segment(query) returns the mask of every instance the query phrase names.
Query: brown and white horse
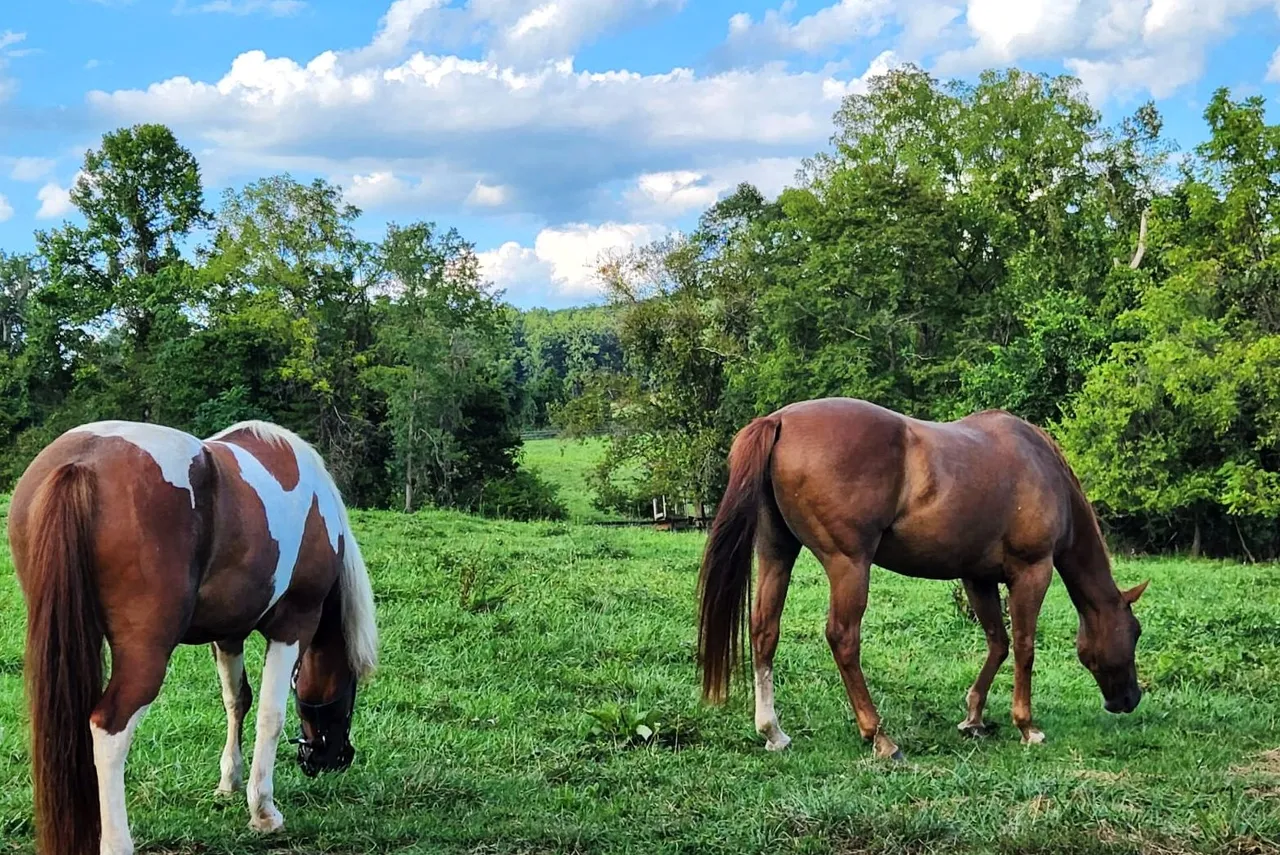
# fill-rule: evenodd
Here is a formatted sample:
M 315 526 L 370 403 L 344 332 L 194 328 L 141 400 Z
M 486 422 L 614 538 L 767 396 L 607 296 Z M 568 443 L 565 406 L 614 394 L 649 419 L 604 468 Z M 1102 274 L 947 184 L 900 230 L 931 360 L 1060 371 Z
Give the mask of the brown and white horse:
M 884 733 L 860 666 L 860 635 L 872 563 L 911 577 L 961 580 L 985 632 L 989 655 L 967 696 L 968 715 L 958 728 L 969 734 L 985 734 L 984 711 L 988 690 L 1010 647 L 1002 617 L 998 584 L 1008 585 L 1015 662 L 1012 718 L 1026 744 L 1044 741 L 1031 716 L 1031 681 L 1037 618 L 1055 566 L 1079 614 L 1078 655 L 1097 681 L 1108 712 L 1131 713 L 1141 699 L 1134 657 L 1141 626 L 1131 610 L 1147 583 L 1123 592 L 1116 586 L 1107 549 L 1089 500 L 1058 447 L 1044 431 L 1003 411 L 987 411 L 945 424 L 916 420 L 861 400 L 835 398 L 795 403 L 749 423 L 735 438 L 729 456 L 729 483 L 708 539 L 701 570 L 699 650 L 706 699 L 725 699 L 749 595 L 753 548 L 759 559 L 759 580 L 749 626 L 755 673 L 756 726 L 771 750 L 783 750 L 791 741 L 780 727 L 774 707 L 773 661 L 790 573 L 803 545 L 823 563 L 831 588 L 827 635 L 861 733 L 882 757 L 902 758 L 896 744 Z
M 253 758 L 247 793 L 253 829 L 276 831 L 284 822 L 273 801 L 273 769 L 292 678 L 303 731 L 298 758 L 307 774 L 346 767 L 354 754 L 348 739 L 357 683 L 375 667 L 377 640 L 372 590 L 340 496 L 318 453 L 290 431 L 264 422 L 242 422 L 205 441 L 159 425 L 115 421 L 87 424 L 65 433 L 42 451 L 19 480 L 10 506 L 9 539 L 29 612 L 25 667 L 31 725 L 37 847 L 45 855 L 134 852 L 125 809 L 124 768 L 134 731 L 160 688 L 176 645 L 212 643 L 229 725 L 218 790 L 230 793 L 243 785 L 242 726 L 253 698 L 243 666 L 243 642 L 255 629 L 267 639 Z M 103 639 L 110 648 L 111 676 L 103 689 Z

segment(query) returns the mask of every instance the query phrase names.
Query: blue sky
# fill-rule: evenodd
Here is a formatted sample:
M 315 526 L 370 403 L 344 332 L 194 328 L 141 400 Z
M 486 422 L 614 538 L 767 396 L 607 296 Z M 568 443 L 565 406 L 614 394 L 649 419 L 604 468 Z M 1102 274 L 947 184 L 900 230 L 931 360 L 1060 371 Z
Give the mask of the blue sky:
M 386 221 L 424 218 L 459 227 L 479 248 L 486 273 L 518 305 L 565 305 L 590 301 L 596 292 L 589 264 L 602 250 L 623 249 L 689 226 L 707 204 L 744 179 L 773 194 L 791 181 L 800 159 L 825 147 L 841 94 L 858 91 L 871 76 L 901 62 L 916 62 L 942 76 L 971 77 L 984 67 L 1011 65 L 1077 76 L 1110 121 L 1155 98 L 1175 139 L 1188 149 L 1204 136 L 1200 113 L 1212 89 L 1225 84 L 1239 94 L 1275 94 L 1280 76 L 1280 4 L 1273 0 L 509 0 L 13 0 L 0 7 L 0 248 L 29 250 L 33 232 L 73 216 L 65 198 L 84 153 L 107 129 L 140 121 L 167 122 L 200 159 L 211 198 L 250 179 L 282 171 L 334 180 L 365 213 L 361 229 L 376 238 Z

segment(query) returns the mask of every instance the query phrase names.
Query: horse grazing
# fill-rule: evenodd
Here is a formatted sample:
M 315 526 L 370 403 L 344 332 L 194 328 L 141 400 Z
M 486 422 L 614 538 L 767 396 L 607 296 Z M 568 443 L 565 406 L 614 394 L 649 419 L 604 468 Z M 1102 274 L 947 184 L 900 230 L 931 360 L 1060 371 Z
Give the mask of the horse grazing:
M 377 639 L 370 581 L 338 491 L 318 454 L 295 434 L 264 422 L 238 423 L 205 442 L 180 431 L 156 425 L 116 421 L 87 424 L 65 433 L 43 450 L 21 477 L 11 501 L 9 538 L 28 611 L 25 666 L 31 728 L 37 848 L 48 855 L 134 852 L 125 807 L 124 768 L 134 731 L 159 690 L 176 645 L 212 643 L 228 725 L 218 790 L 231 793 L 243 785 L 242 726 L 253 699 L 243 664 L 243 642 L 255 629 L 268 639 L 248 793 L 252 829 L 267 832 L 284 824 L 273 800 L 273 768 L 292 683 L 302 726 L 298 760 L 307 774 L 347 767 L 355 754 L 348 740 L 357 683 L 374 669 Z M 103 689 L 103 639 L 110 648 L 111 674 Z
M 958 728 L 972 735 L 986 734 L 983 713 L 990 684 L 1009 651 L 997 584 L 1007 584 L 1016 660 L 1012 715 L 1025 743 L 1043 742 L 1044 734 L 1031 721 L 1031 682 L 1036 622 L 1055 565 L 1080 616 L 1077 644 L 1079 658 L 1097 680 L 1109 712 L 1132 712 L 1140 701 L 1134 654 L 1141 627 L 1131 610 L 1148 583 L 1123 592 L 1115 584 L 1105 543 L 1089 500 L 1056 444 L 1040 429 L 1003 411 L 986 411 L 949 423 L 922 422 L 858 399 L 834 398 L 795 403 L 749 423 L 735 438 L 729 456 L 729 483 L 708 538 L 700 574 L 699 652 L 704 698 L 717 703 L 727 696 L 749 598 L 753 545 L 759 558 L 758 586 L 749 624 L 755 683 L 755 723 L 772 751 L 790 744 L 775 714 L 772 667 L 790 574 L 802 544 L 823 564 L 831 590 L 826 634 L 863 738 L 874 743 L 877 756 L 901 759 L 901 751 L 883 730 L 860 666 L 860 625 L 867 603 L 871 563 L 904 575 L 932 579 L 961 579 L 986 636 L 988 656 L 967 697 L 968 715 Z

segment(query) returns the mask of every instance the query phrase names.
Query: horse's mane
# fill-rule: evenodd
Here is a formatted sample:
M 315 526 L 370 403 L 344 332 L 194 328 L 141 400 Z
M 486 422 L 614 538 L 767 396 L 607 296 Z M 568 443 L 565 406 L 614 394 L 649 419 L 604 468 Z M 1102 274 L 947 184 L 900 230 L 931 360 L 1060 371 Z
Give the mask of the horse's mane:
M 350 666 L 359 679 L 372 673 L 377 663 L 377 634 L 373 594 L 366 566 L 350 525 L 348 514 L 340 493 L 322 458 L 312 446 L 288 429 L 265 421 L 251 420 L 235 424 L 212 436 L 209 440 L 220 440 L 235 432 L 244 431 L 263 441 L 290 446 L 301 466 L 303 461 L 309 462 L 336 498 L 341 522 L 344 547 L 341 578 L 343 632 Z
M 1028 421 L 1023 420 L 1052 452 L 1065 473 L 1076 500 L 1077 506 L 1085 510 L 1093 530 L 1105 552 L 1106 544 L 1097 515 L 1079 479 L 1056 440 L 1044 429 Z

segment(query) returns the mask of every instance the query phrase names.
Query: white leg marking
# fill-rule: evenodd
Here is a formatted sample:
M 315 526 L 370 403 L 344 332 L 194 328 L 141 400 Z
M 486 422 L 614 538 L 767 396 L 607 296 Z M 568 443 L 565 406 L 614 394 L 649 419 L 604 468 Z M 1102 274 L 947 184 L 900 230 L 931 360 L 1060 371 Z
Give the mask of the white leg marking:
M 136 727 L 148 708 L 148 704 L 135 712 L 123 730 L 112 735 L 90 722 L 98 784 L 101 822 L 101 834 L 100 855 L 132 855 L 134 849 L 127 819 L 124 780 L 125 764 Z
M 218 791 L 225 794 L 233 793 L 243 786 L 243 771 L 244 763 L 240 738 L 243 720 L 238 708 L 240 691 L 244 674 L 243 654 L 227 653 L 215 645 L 216 661 L 221 683 L 222 697 L 227 717 L 227 739 L 221 759 L 220 769 L 221 773 Z
M 272 641 L 268 647 L 264 668 L 259 703 L 254 751 L 247 794 L 251 828 L 261 832 L 271 832 L 282 828 L 284 821 L 273 800 L 273 772 L 278 741 L 282 733 L 293 668 L 298 659 L 299 651 L 297 643 L 287 645 Z
M 754 670 L 755 684 L 755 723 L 757 731 L 767 739 L 766 748 L 771 751 L 781 751 L 791 743 L 790 737 L 781 730 L 774 707 L 774 696 L 772 667 L 757 665 Z

